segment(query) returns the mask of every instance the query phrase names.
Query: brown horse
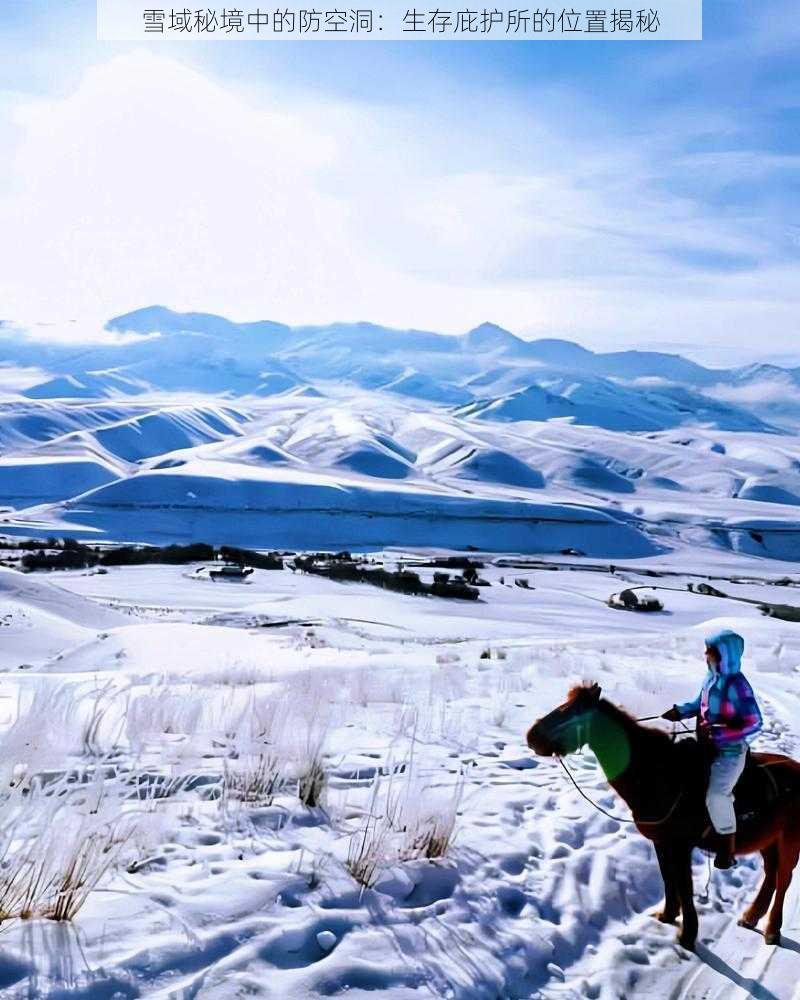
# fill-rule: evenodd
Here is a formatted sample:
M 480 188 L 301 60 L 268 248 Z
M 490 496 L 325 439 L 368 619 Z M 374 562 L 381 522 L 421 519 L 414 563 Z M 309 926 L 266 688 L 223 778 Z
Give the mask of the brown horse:
M 685 947 L 693 950 L 699 925 L 693 899 L 691 855 L 694 846 L 714 851 L 717 842 L 704 805 L 709 762 L 694 738 L 674 742 L 664 731 L 643 726 L 625 712 L 601 697 L 601 688 L 594 684 L 572 688 L 565 703 L 533 724 L 527 735 L 527 743 L 536 754 L 564 756 L 587 744 L 595 754 L 610 784 L 628 805 L 638 830 L 654 843 L 665 888 L 665 904 L 658 918 L 664 923 L 675 923 L 682 911 L 682 926 L 677 940 Z M 738 825 L 735 854 L 762 852 L 765 876 L 757 896 L 738 922 L 753 929 L 774 900 L 763 937 L 768 944 L 779 944 L 784 899 L 800 854 L 800 763 L 784 756 L 758 753 L 753 755 L 736 790 Z

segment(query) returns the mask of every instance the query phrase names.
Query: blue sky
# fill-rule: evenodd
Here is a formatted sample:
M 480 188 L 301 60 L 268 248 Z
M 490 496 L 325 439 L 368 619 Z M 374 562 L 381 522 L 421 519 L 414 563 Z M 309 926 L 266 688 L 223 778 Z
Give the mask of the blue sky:
M 791 351 L 797 341 L 800 249 L 800 18 L 785 0 L 706 0 L 702 43 L 239 43 L 111 44 L 94 39 L 94 4 L 85 0 L 6 0 L 0 11 L 0 166 L 0 314 L 23 323 L 47 319 L 54 336 L 87 337 L 109 315 L 154 302 L 295 323 L 362 319 L 457 332 L 490 318 L 525 336 L 567 336 L 596 347 L 660 344 L 730 354 Z

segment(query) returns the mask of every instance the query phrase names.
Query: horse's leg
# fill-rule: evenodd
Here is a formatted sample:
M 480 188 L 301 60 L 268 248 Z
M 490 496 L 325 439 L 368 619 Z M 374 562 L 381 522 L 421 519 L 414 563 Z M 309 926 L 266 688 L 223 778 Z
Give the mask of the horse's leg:
M 792 878 L 792 874 L 797 863 L 800 852 L 800 841 L 784 837 L 780 840 L 775 896 L 766 927 L 764 937 L 767 944 L 779 944 L 783 915 L 783 905 L 785 896 Z
M 764 878 L 760 888 L 754 900 L 738 921 L 740 926 L 754 928 L 767 911 L 775 891 L 778 865 L 778 843 L 772 843 L 762 851 L 764 870 Z
M 691 846 L 684 845 L 673 848 L 673 859 L 676 887 L 682 912 L 682 926 L 678 938 L 679 943 L 689 950 L 694 950 L 698 929 L 698 919 L 694 902 L 692 870 L 691 865 Z
M 680 911 L 680 902 L 676 884 L 675 867 L 672 853 L 670 849 L 663 845 L 655 845 L 659 866 L 665 889 L 665 902 L 662 911 L 657 915 L 657 919 L 663 923 L 674 924 Z

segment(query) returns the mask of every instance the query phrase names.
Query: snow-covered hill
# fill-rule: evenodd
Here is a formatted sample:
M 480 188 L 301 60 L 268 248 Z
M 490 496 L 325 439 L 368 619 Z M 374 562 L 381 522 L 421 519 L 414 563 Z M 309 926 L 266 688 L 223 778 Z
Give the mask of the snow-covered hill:
M 152 307 L 110 320 L 109 331 L 126 336 L 119 343 L 77 347 L 44 345 L 37 363 L 47 376 L 22 395 L 0 400 L 0 503 L 9 532 L 83 533 L 136 540 L 201 538 L 260 545 L 371 547 L 395 543 L 535 551 L 568 548 L 608 555 L 658 550 L 688 536 L 697 544 L 800 557 L 800 445 L 794 429 L 794 402 L 780 400 L 780 388 L 796 383 L 798 373 L 768 365 L 732 371 L 708 369 L 674 355 L 646 352 L 596 353 L 562 339 L 527 342 L 488 322 L 461 336 L 388 329 L 365 323 L 293 328 L 269 322 L 237 323 L 217 316 Z M 7 364 L 30 364 L 30 343 L 19 335 L 0 339 Z

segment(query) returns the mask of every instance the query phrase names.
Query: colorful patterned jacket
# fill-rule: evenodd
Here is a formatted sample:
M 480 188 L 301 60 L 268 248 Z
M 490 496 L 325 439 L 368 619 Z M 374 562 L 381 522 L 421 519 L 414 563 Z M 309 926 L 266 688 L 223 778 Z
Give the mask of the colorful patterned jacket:
M 699 734 L 709 737 L 717 748 L 723 750 L 754 736 L 762 727 L 762 717 L 751 686 L 741 671 L 741 660 L 744 649 L 744 639 L 732 630 L 726 629 L 706 639 L 706 644 L 717 649 L 720 655 L 719 669 L 709 669 L 699 696 L 692 701 L 676 706 L 682 718 L 697 717 Z

